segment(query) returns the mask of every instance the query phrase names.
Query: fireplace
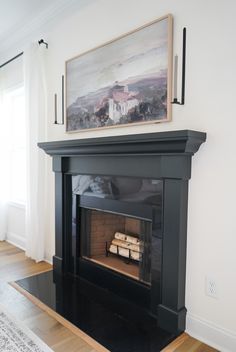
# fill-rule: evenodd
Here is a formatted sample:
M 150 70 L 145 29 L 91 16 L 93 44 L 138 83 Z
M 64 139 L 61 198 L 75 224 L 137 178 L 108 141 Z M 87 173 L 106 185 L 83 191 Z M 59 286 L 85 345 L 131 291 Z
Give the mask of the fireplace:
M 191 158 L 206 138 L 205 133 L 187 130 L 137 135 L 39 143 L 40 147 L 53 157 L 53 169 L 55 173 L 56 237 L 56 251 L 53 261 L 54 273 L 61 276 L 71 276 L 75 278 L 81 278 L 113 295 L 133 304 L 139 309 L 155 318 L 159 327 L 176 334 L 184 331 L 186 314 L 185 301 L 185 289 L 188 181 L 191 176 Z

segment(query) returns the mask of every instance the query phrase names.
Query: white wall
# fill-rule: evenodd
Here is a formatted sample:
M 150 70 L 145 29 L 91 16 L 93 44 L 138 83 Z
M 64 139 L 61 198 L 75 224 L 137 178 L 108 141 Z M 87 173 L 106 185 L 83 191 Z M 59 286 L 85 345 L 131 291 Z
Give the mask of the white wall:
M 236 24 L 235 20 L 236 4 L 235 0 L 200 0 L 196 1 L 180 0 L 167 0 L 163 1 L 151 0 L 98 0 L 63 21 L 46 35 L 49 45 L 47 64 L 49 91 L 48 140 L 53 140 L 136 133 L 183 129 L 192 129 L 207 132 L 207 141 L 193 158 L 192 177 L 189 190 L 186 305 L 188 310 L 188 321 L 187 330 L 193 335 L 216 346 L 222 351 L 236 351 L 236 307 L 235 303 L 236 291 L 235 273 L 236 265 L 236 250 L 235 193 L 236 166 L 234 152 L 236 145 L 234 136 L 236 126 L 234 101 L 236 76 L 236 47 L 235 42 Z M 168 13 L 172 13 L 174 17 L 174 53 L 181 54 L 182 27 L 187 26 L 186 104 L 182 106 L 173 106 L 173 122 L 139 127 L 130 127 L 72 134 L 66 134 L 64 127 L 53 125 L 53 96 L 55 92 L 60 93 L 60 79 L 64 69 L 65 60 Z M 49 190 L 48 197 L 48 227 L 46 255 L 49 260 L 54 253 L 54 177 L 51 171 L 51 160 L 48 159 Z M 211 298 L 205 295 L 205 276 L 210 276 L 217 282 L 218 299 Z
M 26 247 L 25 225 L 25 206 L 23 205 L 13 203 L 9 203 L 8 205 L 7 214 L 7 227 L 6 240 L 11 243 L 12 243 L 20 248 L 25 249 Z

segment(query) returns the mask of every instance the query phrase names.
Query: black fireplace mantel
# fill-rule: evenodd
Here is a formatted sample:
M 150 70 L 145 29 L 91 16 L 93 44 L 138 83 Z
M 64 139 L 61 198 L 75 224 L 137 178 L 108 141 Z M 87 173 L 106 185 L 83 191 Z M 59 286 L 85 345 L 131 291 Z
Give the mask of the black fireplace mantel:
M 44 150 L 48 154 L 52 156 L 64 156 L 100 154 L 121 154 L 119 153 L 143 154 L 148 153 L 153 154 L 179 153 L 190 154 L 192 155 L 197 152 L 200 146 L 206 139 L 206 133 L 189 130 L 177 130 L 179 131 L 160 132 L 156 133 L 140 134 L 120 136 L 104 137 L 84 139 L 67 140 L 42 143 L 38 143 L 38 146 Z
M 72 189 L 72 175 L 78 174 L 89 175 L 108 175 L 160 179 L 164 181 L 163 205 L 162 261 L 161 286 L 160 296 L 161 300 L 156 308 L 158 326 L 177 334 L 185 330 L 185 321 L 186 317 L 185 298 L 186 251 L 187 231 L 188 181 L 191 176 L 191 163 L 192 157 L 198 150 L 200 146 L 206 139 L 206 133 L 188 130 L 172 131 L 144 134 L 69 140 L 38 143 L 38 146 L 53 158 L 53 170 L 55 174 L 56 238 L 56 249 L 53 261 L 54 272 L 63 275 L 69 274 L 76 275 L 76 254 L 74 248 L 78 248 L 79 243 L 74 243 L 72 237 L 71 219 Z M 109 273 L 103 269 L 93 268 L 91 264 L 89 270 L 95 280 L 102 272 L 109 282 Z M 143 290 L 141 286 L 138 290 L 141 304 Z M 130 285 L 129 279 L 126 285 Z

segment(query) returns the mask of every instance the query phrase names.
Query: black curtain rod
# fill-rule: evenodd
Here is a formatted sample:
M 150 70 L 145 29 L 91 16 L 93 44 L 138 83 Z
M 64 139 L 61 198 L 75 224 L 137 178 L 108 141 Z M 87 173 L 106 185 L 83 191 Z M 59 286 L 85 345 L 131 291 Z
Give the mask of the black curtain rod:
M 16 59 L 24 54 L 24 52 L 22 52 L 20 53 L 7 61 L 4 63 L 0 65 L 0 69 L 1 68 L 5 66 Z M 45 42 L 44 39 L 40 39 L 38 42 L 39 45 L 44 44 L 48 50 L 48 43 Z
M 7 61 L 4 63 L 0 65 L 0 69 L 1 68 L 5 66 L 19 57 L 23 55 L 23 52 L 20 53 Z

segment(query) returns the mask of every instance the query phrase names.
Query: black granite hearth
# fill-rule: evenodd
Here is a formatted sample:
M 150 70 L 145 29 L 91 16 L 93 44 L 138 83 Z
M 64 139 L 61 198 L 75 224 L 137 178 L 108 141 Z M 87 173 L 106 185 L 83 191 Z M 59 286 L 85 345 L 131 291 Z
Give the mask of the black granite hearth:
M 53 271 L 44 273 L 17 281 L 17 284 L 32 294 L 45 304 L 75 325 L 108 349 L 113 352 L 158 352 L 170 343 L 176 336 L 157 327 L 156 318 L 152 316 L 129 301 L 126 301 L 104 289 L 99 288 L 85 280 L 66 277 L 62 278 L 53 276 Z

